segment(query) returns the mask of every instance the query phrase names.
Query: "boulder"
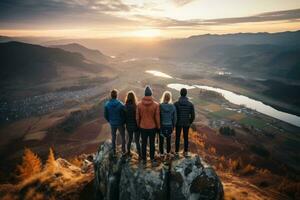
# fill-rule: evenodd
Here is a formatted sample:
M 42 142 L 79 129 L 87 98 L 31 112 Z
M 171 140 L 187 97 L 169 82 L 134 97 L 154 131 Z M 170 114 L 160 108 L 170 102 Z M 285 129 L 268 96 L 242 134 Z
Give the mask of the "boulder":
M 99 148 L 94 160 L 96 198 L 108 200 L 114 199 L 125 200 L 135 200 L 150 199 L 148 200 L 184 199 L 194 200 L 201 199 L 218 200 L 223 198 L 223 189 L 222 184 L 219 178 L 212 168 L 200 158 L 200 156 L 193 154 L 187 158 L 182 158 L 175 160 L 171 160 L 167 163 L 159 162 L 158 166 L 151 166 L 150 161 L 145 165 L 138 161 L 138 157 L 134 152 L 131 158 L 127 158 L 113 155 L 110 141 L 105 141 Z

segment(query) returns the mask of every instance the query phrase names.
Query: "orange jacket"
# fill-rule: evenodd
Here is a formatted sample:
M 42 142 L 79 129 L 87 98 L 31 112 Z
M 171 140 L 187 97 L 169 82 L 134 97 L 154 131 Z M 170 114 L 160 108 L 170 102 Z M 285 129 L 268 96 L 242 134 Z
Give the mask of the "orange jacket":
M 160 115 L 159 104 L 156 102 L 155 102 L 151 96 L 146 96 L 142 98 L 142 100 L 138 103 L 136 111 L 136 115 L 137 123 L 140 128 L 147 129 L 151 129 L 160 128 Z

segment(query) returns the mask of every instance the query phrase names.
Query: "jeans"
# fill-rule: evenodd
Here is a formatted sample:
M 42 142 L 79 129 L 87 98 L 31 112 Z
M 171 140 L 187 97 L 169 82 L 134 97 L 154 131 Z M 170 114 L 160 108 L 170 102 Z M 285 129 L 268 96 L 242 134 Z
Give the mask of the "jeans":
M 148 139 L 149 137 L 150 149 L 150 159 L 152 160 L 154 159 L 155 149 L 155 139 L 156 129 L 139 129 L 141 130 L 142 144 L 142 159 L 145 160 L 146 160 L 147 147 Z
M 187 126 L 176 126 L 176 135 L 175 148 L 175 152 L 178 153 L 180 144 L 180 140 L 181 132 L 183 129 L 184 145 L 184 152 L 188 152 L 189 143 L 188 140 L 188 136 L 189 128 L 191 127 Z
M 159 136 L 159 146 L 160 154 L 163 154 L 164 152 L 164 138 L 166 138 L 167 144 L 167 153 L 170 153 L 171 147 L 171 135 L 173 131 L 173 127 L 172 126 L 168 127 L 170 126 L 164 127 L 165 126 L 161 127 L 161 134 Z
M 137 152 L 140 157 L 141 155 L 140 139 L 140 130 L 136 129 L 136 130 L 127 129 L 128 135 L 127 150 L 127 152 L 130 152 L 132 140 L 133 140 L 133 134 L 134 136 L 134 137 L 136 145 Z
M 111 126 L 112 143 L 112 147 L 114 152 L 116 152 L 116 135 L 118 129 L 120 135 L 121 135 L 122 148 L 122 152 L 124 153 L 126 152 L 125 147 L 125 129 L 124 125 L 121 125 L 117 126 Z

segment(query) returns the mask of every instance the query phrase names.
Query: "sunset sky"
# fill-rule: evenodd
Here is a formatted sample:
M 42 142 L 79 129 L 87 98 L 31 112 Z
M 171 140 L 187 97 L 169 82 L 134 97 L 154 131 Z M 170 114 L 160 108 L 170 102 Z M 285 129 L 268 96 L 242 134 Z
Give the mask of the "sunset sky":
M 169 0 L 161 1 L 149 0 L 145 1 L 139 0 L 70 0 L 66 1 L 60 0 L 0 0 L 0 35 L 17 36 L 33 36 L 91 38 L 125 37 L 158 37 L 165 38 L 186 37 L 193 35 L 212 33 L 222 34 L 226 33 L 247 32 L 274 32 L 300 30 L 300 0 L 185 0 Z

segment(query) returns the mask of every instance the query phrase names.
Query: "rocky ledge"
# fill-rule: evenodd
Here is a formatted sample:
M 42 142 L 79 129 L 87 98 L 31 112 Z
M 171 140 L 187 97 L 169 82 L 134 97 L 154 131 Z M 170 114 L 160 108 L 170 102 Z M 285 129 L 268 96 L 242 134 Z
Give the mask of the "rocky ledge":
M 130 158 L 114 157 L 111 150 L 111 145 L 110 141 L 107 141 L 100 146 L 95 158 L 94 162 L 96 195 L 97 199 L 114 200 L 114 199 L 127 200 L 136 200 L 149 199 L 153 200 L 178 199 L 183 199 L 195 200 L 199 199 L 212 200 L 218 200 L 223 198 L 223 189 L 221 181 L 211 166 L 207 164 L 197 155 L 193 154 L 188 158 L 181 158 L 177 160 L 172 160 L 165 164 L 161 163 L 156 167 L 152 167 L 150 164 L 144 165 L 138 161 L 137 155 L 135 154 Z

